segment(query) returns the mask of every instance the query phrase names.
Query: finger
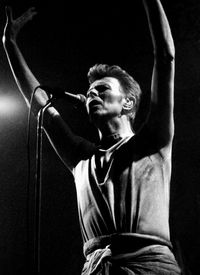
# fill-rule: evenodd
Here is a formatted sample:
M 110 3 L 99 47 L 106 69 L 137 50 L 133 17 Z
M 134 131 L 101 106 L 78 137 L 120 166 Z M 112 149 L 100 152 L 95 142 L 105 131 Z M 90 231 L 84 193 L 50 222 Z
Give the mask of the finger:
M 28 12 L 35 13 L 37 13 L 36 8 L 34 7 L 30 7 L 28 10 Z
M 24 22 L 24 23 L 32 19 L 37 13 L 34 7 L 32 7 L 30 8 L 19 17 L 18 19 L 20 22 Z
M 32 19 L 36 14 L 37 16 L 37 12 L 35 7 L 31 7 L 28 11 L 29 18 Z
M 21 16 L 26 17 L 32 17 L 37 14 L 37 12 L 35 8 L 36 7 L 32 7 L 30 8 Z

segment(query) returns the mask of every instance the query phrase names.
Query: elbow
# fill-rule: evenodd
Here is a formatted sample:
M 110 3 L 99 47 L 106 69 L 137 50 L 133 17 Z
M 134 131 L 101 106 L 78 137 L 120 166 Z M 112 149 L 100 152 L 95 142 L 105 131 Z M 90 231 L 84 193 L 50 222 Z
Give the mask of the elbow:
M 171 34 L 172 33 L 166 33 L 162 38 L 162 35 L 158 41 L 158 38 L 154 44 L 154 49 L 155 53 L 157 56 L 161 56 L 165 60 L 169 60 L 173 61 L 175 58 L 175 46 L 173 38 Z
M 175 59 L 175 47 L 173 39 L 171 35 L 168 35 L 168 37 L 162 38 L 161 38 L 154 43 L 154 54 L 155 58 L 159 58 L 168 61 L 174 61 Z
M 167 57 L 167 59 L 171 59 L 169 60 L 174 61 L 175 59 L 175 48 L 174 43 L 170 43 L 172 44 L 168 45 L 167 49 L 165 50 L 165 54 Z
M 171 63 L 175 61 L 175 51 L 170 49 L 170 50 L 164 52 L 163 56 L 163 60 L 165 64 Z
M 175 59 L 175 47 L 172 37 L 164 47 L 163 46 L 165 56 L 167 60 L 169 60 L 174 61 Z
M 173 61 L 175 58 L 175 47 L 173 39 L 171 35 L 170 36 L 167 40 L 166 42 L 165 40 L 165 44 L 163 48 L 164 48 L 165 54 L 167 57 Z
M 175 61 L 175 48 L 173 43 L 169 44 L 171 45 L 167 45 L 163 47 L 158 48 L 160 49 L 155 49 L 154 54 L 154 56 L 156 60 L 160 60 L 162 63 L 166 64 L 171 63 Z

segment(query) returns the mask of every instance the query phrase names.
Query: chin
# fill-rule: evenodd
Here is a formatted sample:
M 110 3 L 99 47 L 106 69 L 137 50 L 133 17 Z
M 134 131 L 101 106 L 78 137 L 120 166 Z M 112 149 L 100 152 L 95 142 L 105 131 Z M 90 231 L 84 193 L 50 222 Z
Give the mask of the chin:
M 106 118 L 105 114 L 104 114 L 99 110 L 95 111 L 94 113 L 94 111 L 89 113 L 90 121 L 97 126 L 98 125 L 105 120 L 105 116 Z

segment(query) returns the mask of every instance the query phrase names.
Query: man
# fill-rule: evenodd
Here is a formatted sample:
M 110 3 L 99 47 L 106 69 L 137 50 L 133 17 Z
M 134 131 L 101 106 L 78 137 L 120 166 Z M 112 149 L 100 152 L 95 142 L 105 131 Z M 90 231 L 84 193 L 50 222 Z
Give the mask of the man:
M 86 106 L 89 117 L 99 131 L 100 137 L 100 143 L 96 145 L 74 134 L 62 119 L 58 111 L 53 107 L 49 107 L 45 113 L 44 122 L 45 131 L 51 143 L 62 160 L 74 175 L 77 195 L 80 224 L 84 245 L 84 254 L 86 258 L 82 274 L 180 274 L 180 270 L 174 257 L 170 240 L 169 217 L 169 188 L 171 173 L 171 151 L 174 132 L 173 111 L 174 61 L 175 54 L 173 41 L 169 25 L 163 8 L 159 0 L 142 0 L 147 16 L 154 49 L 154 63 L 151 92 L 151 105 L 149 114 L 146 121 L 139 131 L 135 133 L 132 127 L 139 103 L 141 92 L 139 85 L 130 75 L 119 67 L 97 64 L 89 70 L 88 77 L 90 85 L 86 97 Z M 32 91 L 40 85 L 29 68 L 16 42 L 17 35 L 23 25 L 35 15 L 34 8 L 30 9 L 20 17 L 14 20 L 12 16 L 12 9 L 6 8 L 7 21 L 3 38 L 3 42 L 7 57 L 17 84 L 28 103 L 31 99 Z M 39 88 L 34 95 L 34 113 L 36 114 L 48 102 L 48 96 L 46 92 Z

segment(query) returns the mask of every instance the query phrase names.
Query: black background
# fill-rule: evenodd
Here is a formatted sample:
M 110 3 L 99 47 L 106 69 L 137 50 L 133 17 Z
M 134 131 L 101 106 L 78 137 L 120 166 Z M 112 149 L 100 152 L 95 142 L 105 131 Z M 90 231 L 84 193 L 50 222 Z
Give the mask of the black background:
M 113 3 L 108 6 L 108 2 L 79 3 L 75 1 L 69 4 L 63 1 L 59 0 L 53 2 L 36 0 L 28 1 L 5 1 L 0 4 L 0 31 L 2 35 L 5 22 L 4 5 L 9 4 L 13 6 L 14 16 L 18 16 L 29 7 L 35 6 L 38 12 L 37 16 L 25 27 L 19 37 L 19 45 L 26 59 L 32 70 L 41 83 L 51 86 L 63 87 L 71 93 L 85 93 L 88 85 L 86 76 L 89 68 L 96 63 L 118 64 L 129 72 L 141 84 L 144 94 L 149 91 L 153 61 L 152 48 L 148 27 L 141 1 Z M 199 0 L 176 0 L 172 1 L 162 0 L 163 5 L 168 16 L 174 39 L 176 50 L 175 101 L 174 115 L 175 119 L 175 133 L 173 149 L 173 159 L 170 214 L 171 234 L 178 260 L 185 274 L 198 274 L 200 239 L 199 235 L 200 229 L 200 108 L 200 6 Z M 30 231 L 30 272 L 26 271 L 27 257 L 26 243 L 27 237 L 27 184 L 28 174 L 27 151 L 27 135 L 28 111 L 23 98 L 19 93 L 10 70 L 2 45 L 0 45 L 0 97 L 5 96 L 14 99 L 18 107 L 5 114 L 0 111 L 0 267 L 0 275 L 30 274 L 33 269 L 34 193 L 35 171 L 36 120 L 31 116 L 31 177 L 29 197 L 30 215 L 29 225 Z M 78 221 L 75 190 L 72 177 L 61 162 L 44 135 L 43 140 L 42 187 L 41 244 L 41 274 L 80 274 L 83 262 L 82 245 Z M 57 104 L 65 120 L 73 126 L 74 131 L 91 139 L 95 139 L 94 130 L 87 120 L 83 111 L 74 108 L 64 100 L 59 100 Z M 144 101 L 142 107 L 147 106 Z

